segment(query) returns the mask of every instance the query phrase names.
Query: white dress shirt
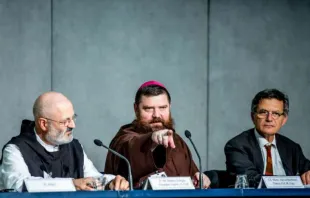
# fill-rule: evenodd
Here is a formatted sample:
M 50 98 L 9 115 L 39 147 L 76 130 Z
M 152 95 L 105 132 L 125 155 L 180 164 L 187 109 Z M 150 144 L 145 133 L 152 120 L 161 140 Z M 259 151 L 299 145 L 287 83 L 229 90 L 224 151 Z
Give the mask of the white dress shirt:
M 39 177 L 32 177 L 21 153 L 19 147 L 13 144 L 8 144 L 5 148 L 3 152 L 3 160 L 0 166 L 0 189 L 15 189 L 18 191 L 22 191 L 23 181 L 27 178 L 41 178 Z M 84 177 L 98 177 L 103 175 L 96 169 L 83 150 L 84 158 L 84 163 L 83 167 Z M 59 146 L 54 146 L 46 144 L 35 132 L 37 141 L 49 152 L 55 152 L 59 150 Z M 104 175 L 106 183 L 114 179 L 115 175 L 105 174 Z M 44 174 L 44 178 L 45 176 L 47 174 Z
M 265 145 L 269 145 L 272 144 L 271 151 L 272 162 L 273 170 L 273 175 L 284 176 L 286 175 L 285 170 L 284 170 L 280 155 L 279 154 L 276 144 L 276 138 L 273 139 L 272 143 L 270 143 L 255 130 L 255 135 L 259 144 L 262 153 L 264 165 L 264 172 L 263 172 L 264 174 L 266 170 L 267 152 L 265 146 Z

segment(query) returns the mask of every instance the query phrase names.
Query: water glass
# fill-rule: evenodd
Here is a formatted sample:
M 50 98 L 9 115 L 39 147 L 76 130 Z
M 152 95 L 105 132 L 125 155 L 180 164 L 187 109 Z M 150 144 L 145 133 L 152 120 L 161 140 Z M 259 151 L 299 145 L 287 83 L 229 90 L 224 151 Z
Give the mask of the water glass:
M 236 189 L 240 189 L 249 188 L 249 183 L 247 177 L 247 175 L 243 174 L 241 175 L 237 175 L 236 178 L 235 187 Z

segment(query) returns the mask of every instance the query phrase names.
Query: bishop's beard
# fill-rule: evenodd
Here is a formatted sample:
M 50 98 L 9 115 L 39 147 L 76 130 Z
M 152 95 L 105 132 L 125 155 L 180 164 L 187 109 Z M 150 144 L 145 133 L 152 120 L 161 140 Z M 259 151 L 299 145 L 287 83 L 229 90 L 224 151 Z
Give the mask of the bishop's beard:
M 164 129 L 169 129 L 174 130 L 174 121 L 170 113 L 169 117 L 170 118 L 166 121 L 162 119 L 159 117 L 154 118 L 150 121 L 142 121 L 139 115 L 137 115 L 137 117 L 135 121 L 134 120 L 134 124 L 136 128 L 140 129 L 145 132 L 153 132 Z M 160 121 L 161 125 L 151 126 L 152 123 L 159 123 Z

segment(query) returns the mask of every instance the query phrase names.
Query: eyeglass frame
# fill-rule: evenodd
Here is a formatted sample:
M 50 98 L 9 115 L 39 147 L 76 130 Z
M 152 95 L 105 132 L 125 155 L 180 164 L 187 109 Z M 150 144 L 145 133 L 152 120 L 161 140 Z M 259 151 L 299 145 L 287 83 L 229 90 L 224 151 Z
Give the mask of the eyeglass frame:
M 68 118 L 62 121 L 59 121 L 44 117 L 41 117 L 44 119 L 56 122 L 63 125 L 63 126 L 68 127 L 73 120 L 75 123 L 78 116 L 79 115 L 75 114 L 71 117 L 73 118 Z M 66 123 L 68 124 L 65 124 Z
M 282 116 L 287 114 L 284 112 L 280 113 L 275 111 L 268 111 L 264 109 L 263 109 L 259 111 L 256 111 L 255 114 L 257 114 L 257 117 L 263 119 L 263 118 L 267 118 L 269 115 L 270 113 L 271 115 L 271 117 L 275 120 L 279 119 Z

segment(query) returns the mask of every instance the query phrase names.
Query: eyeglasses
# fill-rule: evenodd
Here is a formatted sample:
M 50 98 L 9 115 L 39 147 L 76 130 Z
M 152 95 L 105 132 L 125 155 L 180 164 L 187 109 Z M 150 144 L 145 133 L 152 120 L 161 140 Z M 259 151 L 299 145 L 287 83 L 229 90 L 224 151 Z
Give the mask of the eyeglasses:
M 75 123 L 78 115 L 76 114 L 74 114 L 72 118 L 67 118 L 66 120 L 60 121 L 52 120 L 54 119 L 44 118 L 44 119 L 52 121 L 59 123 L 59 124 L 64 126 L 67 127 L 68 127 L 73 120 Z
M 256 112 L 258 118 L 265 118 L 269 116 L 270 113 L 271 115 L 271 117 L 276 120 L 277 119 L 283 115 L 285 115 L 284 111 L 283 113 L 271 111 L 263 110 L 259 110 L 261 111 Z

